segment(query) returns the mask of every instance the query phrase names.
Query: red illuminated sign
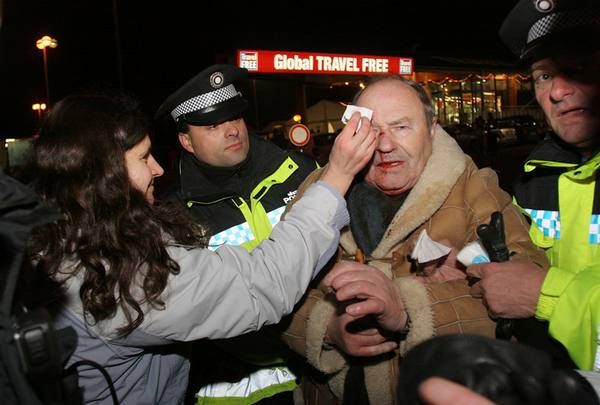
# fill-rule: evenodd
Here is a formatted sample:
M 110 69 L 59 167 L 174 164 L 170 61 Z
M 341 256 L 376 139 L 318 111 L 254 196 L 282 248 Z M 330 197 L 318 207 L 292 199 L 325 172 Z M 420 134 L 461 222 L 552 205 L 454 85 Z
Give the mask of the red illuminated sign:
M 346 75 L 353 74 L 367 75 L 388 73 L 406 75 L 413 73 L 413 59 L 408 57 L 400 57 L 341 54 L 283 51 L 249 50 L 237 50 L 237 65 L 251 72 L 262 73 L 293 73 L 316 74 L 342 74 Z

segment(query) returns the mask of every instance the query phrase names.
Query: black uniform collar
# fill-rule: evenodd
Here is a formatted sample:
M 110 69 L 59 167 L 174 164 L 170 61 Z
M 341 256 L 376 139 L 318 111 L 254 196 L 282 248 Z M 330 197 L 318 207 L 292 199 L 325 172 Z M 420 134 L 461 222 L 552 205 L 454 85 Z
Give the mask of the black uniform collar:
M 272 173 L 283 161 L 287 155 L 283 150 L 268 141 L 263 140 L 253 135 L 249 134 L 249 151 L 246 160 L 235 167 L 225 168 L 211 166 L 199 161 L 194 155 L 188 152 L 183 152 L 181 157 L 180 182 L 181 192 L 184 197 L 203 200 L 222 198 L 230 196 L 246 196 L 258 182 Z
M 526 161 L 535 160 L 568 163 L 573 163 L 577 164 L 582 163 L 582 156 L 577 150 L 570 145 L 562 141 L 555 135 L 548 136 L 534 148 L 528 157 Z

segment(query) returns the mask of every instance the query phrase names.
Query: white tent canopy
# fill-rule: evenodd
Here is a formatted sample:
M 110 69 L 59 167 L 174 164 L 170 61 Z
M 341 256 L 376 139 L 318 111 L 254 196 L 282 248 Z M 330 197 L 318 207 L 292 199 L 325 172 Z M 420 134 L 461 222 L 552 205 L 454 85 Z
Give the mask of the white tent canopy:
M 302 120 L 310 129 L 313 134 L 317 135 L 327 133 L 333 133 L 340 129 L 344 126 L 341 121 L 341 118 L 346 107 L 344 103 L 325 100 L 320 100 L 320 101 L 306 109 L 306 117 Z

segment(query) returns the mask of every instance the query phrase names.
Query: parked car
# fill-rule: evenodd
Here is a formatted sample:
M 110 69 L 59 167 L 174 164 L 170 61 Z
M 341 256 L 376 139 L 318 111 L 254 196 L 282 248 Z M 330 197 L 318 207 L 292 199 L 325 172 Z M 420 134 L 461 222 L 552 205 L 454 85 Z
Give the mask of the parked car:
M 446 131 L 449 134 L 462 146 L 468 146 L 481 140 L 482 134 L 478 129 L 474 128 L 470 125 L 462 123 L 458 123 L 456 124 L 450 124 L 443 127 Z
M 502 127 L 498 128 L 492 128 L 488 130 L 496 135 L 498 144 L 503 144 L 505 145 L 517 143 L 518 139 L 516 133 L 516 129 L 513 127 Z
M 498 142 L 502 144 L 507 144 L 519 142 L 522 143 L 537 142 L 543 137 L 543 130 L 531 115 L 517 115 L 519 116 L 514 116 L 502 118 L 488 122 L 487 130 L 495 132 L 498 138 Z

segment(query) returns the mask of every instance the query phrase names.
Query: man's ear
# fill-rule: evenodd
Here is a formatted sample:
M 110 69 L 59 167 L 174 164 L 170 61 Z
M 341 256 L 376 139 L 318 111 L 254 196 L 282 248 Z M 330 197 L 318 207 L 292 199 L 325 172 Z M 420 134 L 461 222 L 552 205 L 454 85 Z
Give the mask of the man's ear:
M 179 141 L 182 147 L 187 151 L 191 153 L 194 153 L 190 135 L 185 133 L 180 132 L 178 135 Z
M 436 130 L 436 127 L 438 123 L 437 117 L 435 115 L 432 120 L 430 135 L 432 138 Z

